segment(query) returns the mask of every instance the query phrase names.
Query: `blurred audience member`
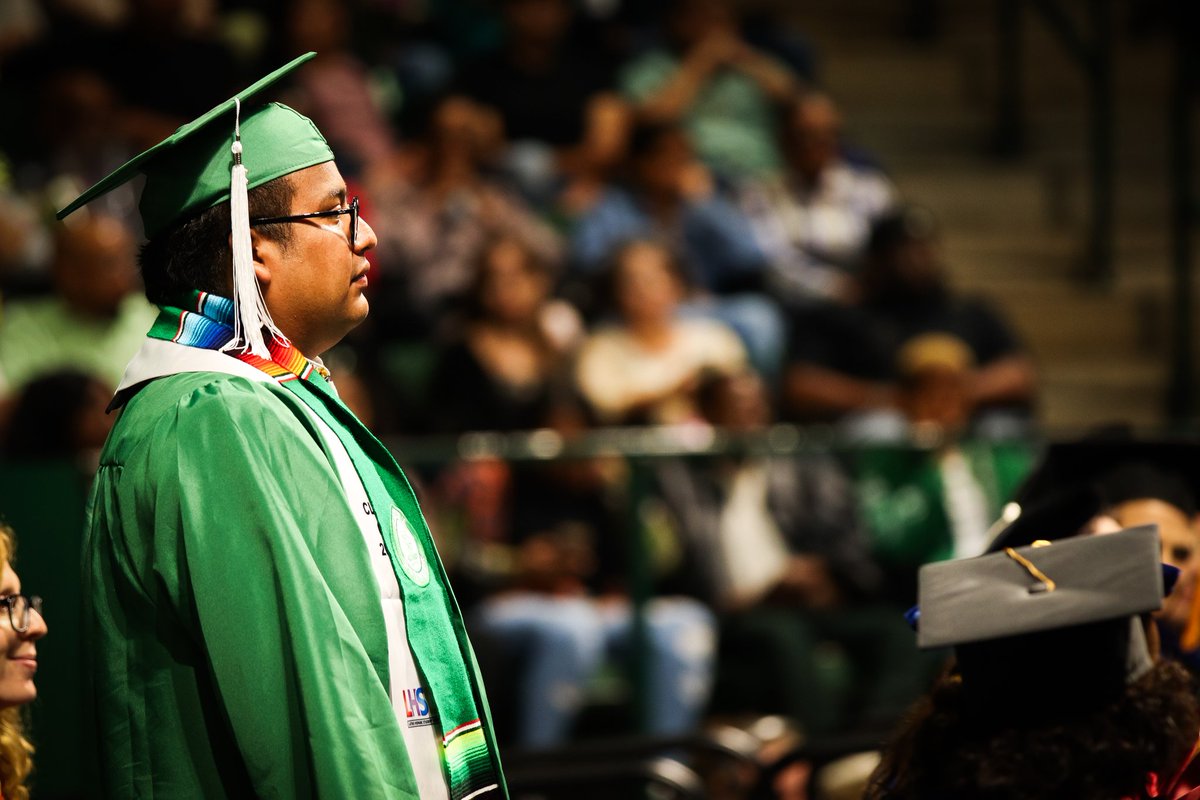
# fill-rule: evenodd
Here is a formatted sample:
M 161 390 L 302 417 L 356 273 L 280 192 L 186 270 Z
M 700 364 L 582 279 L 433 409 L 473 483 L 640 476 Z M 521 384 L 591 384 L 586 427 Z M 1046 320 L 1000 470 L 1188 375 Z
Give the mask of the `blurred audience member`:
M 611 186 L 573 223 L 571 243 L 573 268 L 585 275 L 594 276 L 607 266 L 618 247 L 635 238 L 653 236 L 663 239 L 683 256 L 689 279 L 700 290 L 684 303 L 686 313 L 715 318 L 729 325 L 740 335 L 757 369 L 772 378 L 778 373 L 785 335 L 782 314 L 771 299 L 756 291 L 761 283 L 765 259 L 755 243 L 749 221 L 718 192 L 709 171 L 694 156 L 684 130 L 674 124 L 640 126 L 634 130 L 630 145 L 628 190 Z
M 89 185 L 127 161 L 135 153 L 126 128 L 126 115 L 112 81 L 94 66 L 75 65 L 69 58 L 66 63 L 52 66 L 47 72 L 41 64 L 28 66 L 37 72 L 30 82 L 36 91 L 31 99 L 35 138 L 26 144 L 30 149 L 17 177 L 19 187 L 29 190 L 45 187 L 54 192 L 53 181 L 69 181 L 72 187 Z M 100 209 L 126 221 L 136 219 L 136 194 L 131 190 L 127 192 L 115 192 Z
M 558 266 L 563 250 L 558 235 L 515 195 L 487 176 L 484 167 L 500 140 L 496 117 L 464 97 L 446 96 L 433 108 L 424 138 L 408 153 L 408 177 L 376 185 L 372 190 L 377 215 L 402 221 L 381 238 L 377 249 L 381 272 L 383 317 L 376 330 L 386 338 L 391 334 L 420 338 L 426 335 L 469 289 L 481 252 L 492 237 L 503 234 L 519 241 L 544 263 Z
M 6 424 L 0 425 L 0 456 L 14 460 L 32 460 L 51 459 L 75 461 L 88 474 L 95 471 L 100 451 L 115 419 L 105 412 L 113 394 L 113 388 L 89 374 L 71 370 L 63 370 L 45 374 L 30 382 L 14 397 Z
M 594 48 L 582 46 L 572 35 L 572 22 L 576 12 L 570 0 L 504 0 L 501 4 L 506 36 L 501 50 L 466 66 L 460 78 L 460 91 L 499 112 L 509 144 L 506 162 L 530 196 L 548 204 L 553 193 L 564 192 L 560 202 L 573 209 L 592 198 L 623 156 L 627 134 L 629 110 L 613 89 L 613 63 Z
M 1198 483 L 1195 461 L 1187 464 L 1184 472 L 1164 468 L 1150 460 L 1136 460 L 1135 450 L 1126 462 L 1116 466 L 1100 479 L 1099 490 L 1108 514 L 1124 529 L 1152 523 L 1157 526 L 1162 547 L 1162 560 L 1181 571 L 1157 618 L 1163 656 L 1182 662 L 1194 672 L 1200 672 L 1200 628 L 1189 632 L 1189 626 L 1200 626 L 1200 621 L 1191 622 L 1197 611 L 1197 580 L 1200 573 L 1200 519 L 1197 515 L 1195 490 Z
M 1182 661 L 1192 671 L 1200 674 L 1200 598 L 1197 593 L 1200 565 L 1200 520 L 1197 503 L 1200 498 L 1200 471 L 1196 467 L 1200 443 L 1183 437 L 1137 438 L 1127 429 L 1108 427 L 1094 431 L 1079 440 L 1051 442 L 1015 499 L 1023 509 L 1017 525 L 1027 516 L 1027 510 L 1064 502 L 1063 498 L 1080 498 L 1072 503 L 1079 509 L 1068 528 L 1079 528 L 1078 519 L 1087 514 L 1104 514 L 1117 529 L 1153 524 L 1158 527 L 1163 562 L 1181 571 L 1156 618 L 1164 657 Z M 1004 535 L 1004 545 L 1026 545 L 1031 537 L 1046 538 L 1032 528 L 1025 538 Z M 1080 533 L 1096 532 L 1092 525 Z
M 123 104 L 122 121 L 131 136 L 134 152 L 163 140 L 180 125 L 230 97 L 243 85 L 243 67 L 220 35 L 217 4 L 187 0 L 128 0 L 123 24 L 112 33 L 97 39 L 95 52 L 101 63 L 103 72 L 116 88 Z M 202 75 L 203 80 L 181 80 L 181 76 Z
M 47 22 L 36 0 L 11 0 L 0 9 L 0 62 L 9 54 L 29 44 L 43 34 Z
M 15 559 L 15 539 L 11 529 L 0 523 L 0 558 L 4 563 L 3 574 L 0 579 L 0 605 L 7 606 L 7 621 L 0 623 L 0 644 L 3 648 L 0 658 L 0 795 L 9 800 L 28 800 L 30 794 L 26 781 L 33 767 L 34 746 L 26 735 L 21 706 L 32 702 L 38 693 L 33 679 L 37 668 L 36 642 L 47 634 L 47 627 L 41 613 L 41 597 L 22 594 L 20 580 L 12 566 Z
M 746 363 L 746 353 L 734 332 L 717 321 L 700 318 L 681 318 L 676 314 L 687 288 L 679 265 L 666 246 L 644 239 L 623 246 L 615 255 L 609 277 L 609 292 L 619 320 L 602 326 L 584 341 L 576 366 L 576 381 L 582 395 L 604 423 L 680 423 L 699 419 L 694 394 L 702 375 L 709 370 L 728 373 L 740 370 Z
M 650 50 L 627 65 L 621 77 L 622 87 L 643 120 L 655 122 L 679 122 L 686 126 L 703 161 L 722 178 L 737 179 L 774 172 L 781 164 L 774 133 L 776 106 L 795 96 L 799 81 L 787 67 L 746 43 L 740 36 L 733 4 L 719 0 L 671 0 L 666 7 L 666 29 L 670 46 Z
M 4 153 L 0 151 L 0 297 L 15 286 L 26 284 L 36 286 L 43 279 L 50 249 L 50 235 L 40 220 L 34 203 L 17 191 L 12 183 L 11 166 Z
M 289 59 L 309 51 L 317 51 L 317 57 L 296 78 L 294 105 L 298 110 L 311 118 L 325 136 L 338 159 L 339 168 L 350 177 L 357 178 L 375 167 L 382 167 L 396 154 L 397 140 L 386 115 L 373 96 L 367 65 L 357 57 L 351 47 L 353 5 L 323 0 L 291 0 L 286 17 Z
M 134 241 L 126 226 L 111 217 L 93 215 L 75 224 L 61 226 L 56 233 L 52 270 L 55 293 L 53 297 L 15 301 L 6 307 L 0 327 L 0 384 L 7 384 L 7 391 L 16 391 L 39 375 L 67 367 L 86 371 L 111 386 L 117 386 L 127 364 L 153 322 L 156 311 L 138 291 Z
M 895 191 L 890 181 L 876 169 L 851 163 L 843 157 L 841 146 L 841 117 L 833 101 L 826 95 L 810 93 L 799 96 L 787 109 L 780 123 L 780 140 L 786 163 L 784 172 L 744 185 L 740 198 L 741 208 L 751 220 L 758 240 L 770 262 L 769 281 L 774 295 L 792 306 L 808 304 L 816 300 L 844 301 L 850 292 L 850 277 L 857 273 L 869 239 L 872 225 L 895 205 Z
M 551 276 L 549 267 L 517 239 L 502 236 L 491 241 L 481 254 L 478 269 L 468 298 L 466 320 L 461 332 L 439 352 L 430 388 L 432 424 L 436 430 L 450 432 L 474 430 L 526 430 L 538 427 L 547 418 L 556 389 L 564 386 L 566 363 L 583 335 L 582 319 L 570 305 L 550 298 Z
M 765 263 L 763 253 L 756 247 L 748 220 L 718 192 L 709 170 L 696 159 L 685 131 L 675 124 L 643 124 L 635 128 L 630 143 L 627 188 L 610 187 L 576 221 L 572 230 L 572 259 L 574 267 L 593 274 L 604 267 L 617 247 L 636 236 L 657 235 L 675 244 L 684 254 L 698 284 L 710 292 L 723 292 L 756 283 Z
M 633 610 L 626 585 L 629 542 L 622 493 L 625 478 L 619 464 L 606 459 L 584 459 L 561 463 L 529 466 L 516 472 L 512 489 L 509 543 L 512 554 L 509 578 L 475 609 L 473 634 L 484 652 L 494 651 L 504 660 L 518 663 L 515 744 L 528 748 L 548 747 L 565 744 L 588 697 L 588 688 L 605 664 L 626 664 L 643 657 L 647 668 L 645 706 L 630 709 L 644 716 L 648 733 L 660 735 L 683 734 L 696 728 L 709 699 L 715 649 L 715 624 L 711 612 L 699 601 L 679 596 L 654 596 L 645 607 L 645 650 L 636 642 Z M 546 422 L 568 437 L 588 423 L 578 407 L 559 404 Z
M 906 625 L 897 610 L 877 602 L 882 577 L 856 515 L 854 488 L 842 467 L 830 455 L 790 457 L 746 456 L 666 461 L 656 471 L 660 491 L 690 553 L 686 574 L 698 594 L 724 613 L 721 622 L 722 662 L 731 691 L 744 706 L 740 712 L 784 713 L 799 721 L 806 733 L 817 736 L 860 726 L 890 726 L 923 689 L 923 674 Z M 700 405 L 708 422 L 732 434 L 762 432 L 773 420 L 765 385 L 753 372 L 711 377 L 700 386 Z M 849 655 L 853 686 L 850 705 L 821 682 L 820 644 L 834 642 Z
M 910 339 L 926 333 L 946 333 L 965 343 L 970 364 L 960 377 L 968 416 L 976 432 L 988 435 L 1014 435 L 1026 432 L 1037 384 L 1032 359 L 1002 316 L 980 300 L 957 295 L 947 283 L 937 252 L 935 232 L 929 214 L 917 209 L 903 209 L 878 221 L 872 229 L 866 267 L 859 281 L 859 301 L 848 307 L 822 305 L 793 317 L 792 346 L 784 380 L 785 408 L 789 417 L 798 421 L 841 421 L 863 436 L 897 436 L 897 420 L 901 419 L 898 352 Z
M 915 337 L 902 348 L 897 357 L 898 379 L 896 401 L 903 413 L 907 434 L 894 444 L 880 442 L 854 449 L 853 460 L 855 478 L 876 556 L 888 572 L 889 592 L 898 600 L 910 602 L 918 567 L 927 562 L 980 555 L 988 545 L 992 525 L 1027 475 L 1032 463 L 1031 447 L 1022 440 L 992 440 L 972 437 L 968 426 L 971 404 L 968 385 L 973 367 L 972 351 L 962 340 L 938 332 Z

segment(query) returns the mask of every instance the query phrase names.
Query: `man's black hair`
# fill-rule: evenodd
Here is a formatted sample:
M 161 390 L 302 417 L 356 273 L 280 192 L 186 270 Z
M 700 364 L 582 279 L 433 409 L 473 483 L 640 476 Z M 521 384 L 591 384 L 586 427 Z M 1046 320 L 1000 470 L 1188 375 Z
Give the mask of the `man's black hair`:
M 229 240 L 231 227 L 230 204 L 226 201 L 171 226 L 154 236 L 142 246 L 138 258 L 147 297 L 152 303 L 161 305 L 178 302 L 180 297 L 193 289 L 228 296 L 232 278 L 232 253 Z M 290 213 L 295 190 L 292 182 L 285 176 L 253 189 L 247 194 L 250 218 L 284 216 Z M 285 223 L 255 227 L 259 234 L 286 246 L 291 238 L 291 226 Z

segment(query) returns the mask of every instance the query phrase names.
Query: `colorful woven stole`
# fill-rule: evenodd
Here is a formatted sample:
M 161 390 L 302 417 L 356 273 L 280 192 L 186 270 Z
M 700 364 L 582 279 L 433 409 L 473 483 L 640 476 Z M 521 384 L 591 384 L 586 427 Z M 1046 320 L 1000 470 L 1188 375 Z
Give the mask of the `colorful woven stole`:
M 329 381 L 328 372 L 308 360 L 291 343 L 271 341 L 269 361 L 249 354 L 229 354 L 263 371 L 292 392 L 335 433 L 345 447 L 369 497 L 401 590 L 409 642 L 419 669 L 429 689 L 442 736 L 451 800 L 507 795 L 482 684 L 458 606 L 449 589 L 447 578 L 411 486 L 388 451 L 338 398 Z M 164 306 L 148 336 L 206 349 L 219 349 L 233 339 L 233 305 L 228 299 L 195 291 L 183 307 Z

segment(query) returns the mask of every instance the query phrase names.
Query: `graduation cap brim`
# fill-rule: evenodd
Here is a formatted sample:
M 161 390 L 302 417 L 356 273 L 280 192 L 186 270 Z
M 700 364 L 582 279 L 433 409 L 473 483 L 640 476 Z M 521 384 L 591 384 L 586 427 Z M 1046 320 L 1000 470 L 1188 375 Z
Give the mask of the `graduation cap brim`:
M 309 52 L 280 67 L 194 120 L 181 126 L 167 138 L 131 159 L 84 192 L 55 215 L 60 220 L 97 198 L 144 173 L 149 177 L 159 162 L 166 162 L 163 171 L 172 170 L 172 176 L 185 186 L 182 190 L 166 193 L 169 197 L 151 197 L 149 204 L 144 193 L 141 209 L 147 236 L 152 235 L 173 219 L 214 204 L 228 197 L 226 171 L 224 191 L 219 176 L 200 173 L 205 164 L 215 156 L 225 156 L 232 141 L 234 112 L 239 102 L 243 105 L 243 124 L 248 115 L 244 107 L 250 99 L 276 84 L 317 54 Z M 282 166 L 297 169 L 333 159 L 332 152 L 312 123 L 285 106 L 278 106 L 297 119 L 292 124 L 298 132 L 293 136 L 308 148 L 284 162 Z M 276 148 L 251 147 L 247 143 L 245 160 L 251 177 L 251 188 L 264 182 L 265 175 L 279 176 L 280 166 L 264 171 L 263 167 L 279 163 L 280 150 L 287 151 L 291 143 L 284 141 Z M 186 186 L 190 178 L 194 184 L 202 179 L 213 185 L 206 191 L 189 191 Z M 189 164 L 198 171 L 195 177 L 187 174 Z M 195 158 L 187 149 L 196 147 L 200 149 Z M 224 153 L 218 152 L 223 143 Z M 243 140 L 247 134 L 244 126 Z
M 1015 556 L 999 552 L 974 558 L 928 564 L 920 569 L 918 643 L 923 648 L 954 646 L 1028 634 L 1131 616 L 1160 608 L 1164 591 L 1157 526 L 1149 525 L 1114 533 L 1065 539 L 1045 546 L 1015 548 Z M 1052 589 L 1038 573 L 1053 582 Z

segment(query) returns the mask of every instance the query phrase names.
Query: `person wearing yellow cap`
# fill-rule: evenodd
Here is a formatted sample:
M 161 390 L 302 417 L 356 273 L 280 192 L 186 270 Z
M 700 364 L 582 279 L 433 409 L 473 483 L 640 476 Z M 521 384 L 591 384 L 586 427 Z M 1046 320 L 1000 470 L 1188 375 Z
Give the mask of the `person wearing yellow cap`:
M 411 488 L 392 456 L 344 405 L 319 357 L 366 317 L 366 253 L 377 241 L 347 190 L 328 145 L 311 121 L 279 103 L 252 108 L 249 101 L 312 57 L 310 53 L 277 70 L 127 163 L 60 212 L 60 218 L 140 174 L 146 176 L 139 205 L 147 237 L 140 257 L 147 295 L 162 311 L 130 364 L 111 406 L 120 410 L 93 485 L 83 563 L 85 646 L 99 760 L 98 794 L 106 797 L 446 798 L 501 798 L 507 794 L 479 672 L 446 576 Z

